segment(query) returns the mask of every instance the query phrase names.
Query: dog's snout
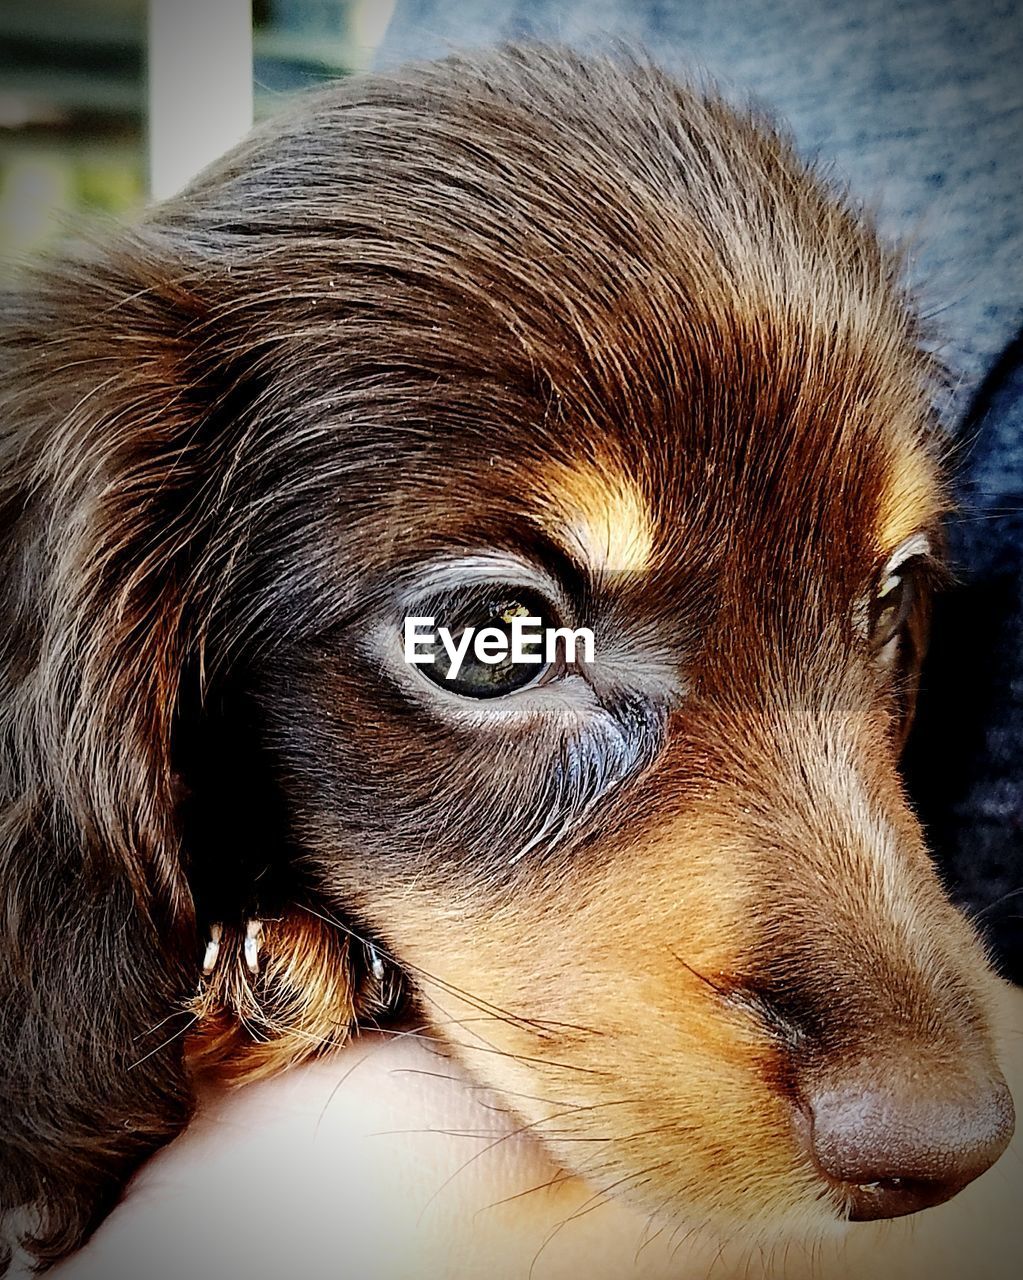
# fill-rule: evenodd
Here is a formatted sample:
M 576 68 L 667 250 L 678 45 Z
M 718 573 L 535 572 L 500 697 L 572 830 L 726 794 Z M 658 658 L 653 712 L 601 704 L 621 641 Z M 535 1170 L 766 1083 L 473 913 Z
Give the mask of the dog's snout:
M 901 1216 L 942 1203 L 952 1197 L 991 1166 L 1004 1151 L 1012 1135 L 1015 1121 L 1012 1098 L 1000 1074 L 993 1067 L 980 1075 L 948 1081 L 930 1078 L 931 1074 L 907 1062 L 900 1080 L 893 1081 L 890 1072 L 882 1084 L 876 1073 L 864 1072 L 805 1091 L 803 1098 L 809 1117 L 809 1140 L 814 1164 L 845 1200 L 851 1220 L 860 1221 Z

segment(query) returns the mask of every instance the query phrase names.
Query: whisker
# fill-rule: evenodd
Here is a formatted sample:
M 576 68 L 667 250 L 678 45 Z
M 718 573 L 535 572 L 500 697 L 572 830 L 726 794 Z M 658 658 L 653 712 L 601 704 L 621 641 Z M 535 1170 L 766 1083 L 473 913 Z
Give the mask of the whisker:
M 181 1008 L 173 1011 L 145 1030 L 132 1037 L 133 1043 L 147 1038 L 169 1022 L 178 1017 L 184 1017 L 189 1016 L 187 1009 Z
M 990 912 L 1012 899 L 1023 895 L 1023 885 L 1001 895 L 990 903 L 986 904 L 983 908 L 972 913 L 972 919 L 977 920 L 981 919 Z
M 677 954 L 672 948 L 666 948 L 671 956 L 685 969 L 693 976 L 723 998 L 728 998 L 729 993 Z
M 584 1067 L 578 1064 L 562 1062 L 554 1059 L 542 1058 L 502 1049 L 487 1042 L 477 1032 L 473 1032 L 479 1043 L 467 1044 L 440 1036 L 433 1036 L 419 1031 L 417 1038 L 460 1049 L 467 1053 L 490 1053 L 516 1061 L 533 1064 L 595 1076 L 610 1077 L 613 1073 L 595 1068 Z M 460 1025 L 458 1020 L 448 1016 L 448 1021 L 443 1025 Z
M 465 1000 L 483 1013 L 487 1013 L 511 1025 L 534 1030 L 541 1035 L 547 1035 L 552 1030 L 569 1030 L 595 1036 L 604 1034 L 600 1029 L 551 1019 L 526 1018 L 495 1005 L 418 966 L 399 959 L 374 942 L 373 945 L 378 953 L 397 967 L 408 970 L 448 992 Z M 301 908 L 318 919 L 337 928 L 364 946 L 371 945 L 369 940 L 329 913 L 323 913 L 305 904 L 300 904 Z
M 498 1092 L 492 1085 L 441 1073 L 430 1072 L 421 1068 L 394 1068 L 392 1074 L 416 1074 L 458 1083 L 471 1090 L 477 1091 Z M 558 1106 L 564 1105 L 562 1100 L 502 1088 L 498 1091 L 502 1097 L 517 1098 Z M 507 1110 L 499 1105 L 488 1103 L 478 1100 L 476 1105 L 507 1114 Z M 576 1109 L 581 1110 L 593 1109 L 585 1104 L 579 1104 Z
M 343 1086 L 358 1067 L 368 1060 L 373 1053 L 383 1047 L 383 1043 L 378 1043 L 367 1049 L 366 1053 L 349 1067 L 331 1089 L 324 1103 L 314 1129 L 314 1134 L 318 1132 L 328 1109 Z
M 532 1280 L 536 1265 L 542 1253 L 568 1224 L 613 1203 L 608 1194 L 617 1188 L 627 1184 L 643 1185 L 650 1180 L 650 1176 L 668 1166 L 670 1162 L 666 1161 L 653 1166 L 647 1167 L 637 1173 L 626 1175 L 607 1186 L 597 1191 L 577 1210 L 567 1217 L 552 1231 L 545 1237 L 531 1263 L 527 1280 Z
M 518 1200 L 535 1193 L 561 1184 L 575 1180 L 577 1176 L 565 1170 L 559 1170 L 555 1176 L 545 1182 L 493 1202 L 477 1210 L 473 1216 L 474 1220 L 484 1212 Z
M 128 1065 L 127 1070 L 131 1071 L 145 1063 L 149 1059 L 188 1032 L 193 1025 L 199 1020 L 197 1015 L 192 1015 L 186 1025 L 178 1029 L 165 1039 L 141 1057 Z
M 508 1140 L 539 1129 L 543 1125 L 568 1115 L 575 1114 L 579 1109 L 574 1106 L 550 1116 L 526 1123 L 504 1133 L 493 1142 L 476 1153 L 450 1175 L 444 1181 L 431 1195 L 424 1205 L 417 1222 L 422 1222 L 422 1216 L 439 1195 L 462 1173 L 479 1159 Z M 613 1105 L 621 1105 L 634 1099 L 621 1099 L 595 1104 L 589 1109 L 596 1110 Z M 614 1139 L 609 1137 L 599 1138 L 569 1138 L 560 1139 L 564 1141 L 597 1142 L 606 1143 Z

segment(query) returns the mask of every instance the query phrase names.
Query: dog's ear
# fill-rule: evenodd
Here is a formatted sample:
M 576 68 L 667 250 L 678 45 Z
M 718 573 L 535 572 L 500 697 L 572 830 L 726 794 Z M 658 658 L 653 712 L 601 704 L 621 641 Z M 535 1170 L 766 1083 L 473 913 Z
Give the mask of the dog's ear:
M 267 848 L 276 830 L 253 812 L 253 797 L 273 790 L 251 721 L 237 722 L 244 702 L 246 620 L 274 612 L 245 603 L 244 584 L 253 579 L 251 511 L 265 508 L 246 468 L 245 441 L 266 440 L 243 341 L 224 338 L 235 301 L 208 260 L 189 260 L 186 236 L 149 227 L 35 275 L 4 307 L 0 326 L 0 829 L 0 1212 L 43 1264 L 79 1246 L 103 1217 L 140 1161 L 182 1129 L 191 1114 L 193 1070 L 211 1064 L 235 1080 L 267 1073 L 347 1036 L 357 1013 L 373 1014 L 393 999 L 374 952 L 350 946 L 345 932 L 301 909 L 279 850 Z M 261 915 L 259 968 L 252 973 L 243 943 L 249 918 Z M 223 930 L 222 954 L 206 976 L 203 963 L 211 928 Z
M 184 582 L 190 552 L 186 486 L 193 481 L 185 442 L 195 430 L 195 406 L 182 379 L 186 298 L 169 285 L 166 267 L 135 243 L 35 277 L 5 303 L 0 376 L 0 800 L 0 1197 L 8 1239 L 17 1238 L 45 1265 L 80 1245 L 116 1199 L 128 1176 L 145 1156 L 179 1132 L 191 1114 L 192 1094 L 183 1059 L 184 1007 L 194 987 L 196 928 L 181 846 L 172 730 L 192 625 Z

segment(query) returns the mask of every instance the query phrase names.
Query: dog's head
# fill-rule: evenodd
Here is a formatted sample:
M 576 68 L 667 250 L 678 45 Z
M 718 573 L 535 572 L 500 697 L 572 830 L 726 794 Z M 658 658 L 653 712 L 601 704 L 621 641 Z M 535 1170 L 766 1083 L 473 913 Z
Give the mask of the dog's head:
M 565 1166 L 669 1216 L 811 1229 L 847 1217 L 894 1216 L 947 1198 L 997 1158 L 1012 1128 L 1012 1106 L 992 1056 L 982 947 L 943 895 L 899 779 L 945 499 L 928 407 L 932 374 L 893 262 L 867 223 L 769 128 L 649 69 L 522 49 L 339 86 L 265 128 L 179 201 L 153 210 L 137 229 L 32 282 L 8 321 L 3 496 L 7 580 L 4 723 L 5 991 L 6 1203 L 43 1206 L 37 1248 L 55 1257 L 86 1235 L 138 1160 L 186 1123 L 191 1094 L 185 1046 L 245 1075 L 345 1037 L 355 1016 L 384 1008 L 395 970 L 414 994 L 416 1016 L 523 1118 Z M 404 661 L 405 619 L 508 630 L 520 615 L 594 632 L 593 657 L 573 660 L 564 639 L 538 664 L 465 660 L 457 676 Z

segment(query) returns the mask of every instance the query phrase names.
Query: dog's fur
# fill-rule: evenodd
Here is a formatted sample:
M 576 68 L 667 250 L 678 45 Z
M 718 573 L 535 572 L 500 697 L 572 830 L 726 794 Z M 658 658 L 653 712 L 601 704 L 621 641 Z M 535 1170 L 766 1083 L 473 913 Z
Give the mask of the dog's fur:
M 941 1073 L 991 1072 L 985 955 L 941 890 L 896 773 L 926 609 L 920 603 L 894 663 L 877 659 L 863 630 L 886 560 L 914 531 L 933 530 L 945 503 L 930 406 L 936 380 L 893 257 L 843 195 L 807 168 L 773 127 L 634 60 L 589 60 L 558 49 L 512 49 L 339 84 L 264 127 L 179 199 L 30 279 L 5 309 L 0 462 L 2 883 L 0 1203 L 29 1215 L 28 1245 L 45 1265 L 79 1246 L 115 1202 L 132 1170 L 189 1122 L 196 1071 L 206 1064 L 241 1079 L 284 1067 L 404 1003 L 574 1170 L 668 1215 L 817 1229 L 839 1210 L 793 1133 L 792 1101 L 805 1077 L 868 1068 L 883 1079 L 907 1053 Z M 556 574 L 598 641 L 594 668 L 485 705 L 439 690 L 392 656 L 411 587 L 439 560 L 499 552 Z M 251 919 L 264 921 L 260 974 L 246 968 L 240 938 Z M 204 946 L 215 921 L 225 928 L 218 965 L 202 977 Z

